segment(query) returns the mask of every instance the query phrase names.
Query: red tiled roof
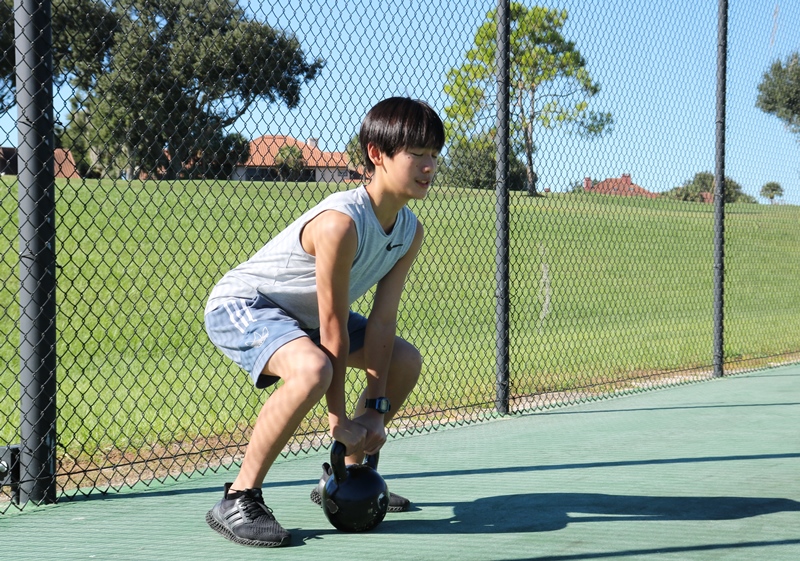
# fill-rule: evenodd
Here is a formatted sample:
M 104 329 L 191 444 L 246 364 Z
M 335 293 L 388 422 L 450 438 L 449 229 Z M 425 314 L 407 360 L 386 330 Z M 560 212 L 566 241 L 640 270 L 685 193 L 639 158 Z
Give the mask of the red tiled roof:
M 264 135 L 255 139 L 250 142 L 250 156 L 243 166 L 250 167 L 275 167 L 275 158 L 282 146 L 296 146 L 301 149 L 306 168 L 347 168 L 349 161 L 347 154 L 342 152 L 325 152 L 316 147 L 287 136 Z
M 603 194 L 623 196 L 641 196 L 649 198 L 657 198 L 659 194 L 648 191 L 640 186 L 632 183 L 630 174 L 624 174 L 618 178 L 609 178 L 599 182 L 595 185 L 586 187 L 585 191 Z
M 55 177 L 66 178 L 80 178 L 73 156 L 69 150 L 59 149 L 58 148 L 54 150 L 54 167 Z

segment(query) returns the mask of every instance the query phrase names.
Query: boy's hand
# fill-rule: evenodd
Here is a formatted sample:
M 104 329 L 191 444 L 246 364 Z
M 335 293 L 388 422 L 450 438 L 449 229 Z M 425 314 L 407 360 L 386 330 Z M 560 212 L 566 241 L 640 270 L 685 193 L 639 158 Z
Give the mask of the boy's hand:
M 367 454 L 373 454 L 379 451 L 386 441 L 386 437 L 384 415 L 374 410 L 367 410 L 361 415 L 353 420 L 363 426 L 366 430 L 366 436 L 364 444 L 364 452 Z
M 345 418 L 331 424 L 331 435 L 334 440 L 340 442 L 345 446 L 347 455 L 360 455 L 364 450 L 365 442 L 367 435 L 367 428 L 357 422 Z

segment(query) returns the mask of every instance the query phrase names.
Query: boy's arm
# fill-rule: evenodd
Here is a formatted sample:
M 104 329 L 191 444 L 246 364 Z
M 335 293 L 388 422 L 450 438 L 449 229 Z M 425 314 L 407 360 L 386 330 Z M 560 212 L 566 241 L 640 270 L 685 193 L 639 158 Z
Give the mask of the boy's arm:
M 364 349 L 364 359 L 367 378 L 366 398 L 371 399 L 386 396 L 388 371 L 394 344 L 398 311 L 407 276 L 415 260 L 422 243 L 424 235 L 422 224 L 418 220 L 415 236 L 411 246 L 407 252 L 377 285 L 373 306 L 368 319 L 365 336 Z M 368 432 L 365 447 L 366 453 L 375 453 L 385 442 L 384 415 L 370 408 L 357 420 L 366 427 Z M 401 404 L 391 404 L 395 408 Z
M 349 311 L 349 282 L 350 272 L 357 248 L 357 236 L 354 221 L 342 213 L 330 211 L 320 215 L 306 226 L 303 237 L 313 243 L 309 248 L 316 258 L 316 277 L 320 325 L 320 347 L 329 356 L 333 369 L 333 376 L 326 395 L 331 436 L 344 444 L 349 453 L 360 453 L 367 430 L 347 418 L 346 411 L 345 382 L 347 360 L 349 352 L 349 337 L 347 326 Z

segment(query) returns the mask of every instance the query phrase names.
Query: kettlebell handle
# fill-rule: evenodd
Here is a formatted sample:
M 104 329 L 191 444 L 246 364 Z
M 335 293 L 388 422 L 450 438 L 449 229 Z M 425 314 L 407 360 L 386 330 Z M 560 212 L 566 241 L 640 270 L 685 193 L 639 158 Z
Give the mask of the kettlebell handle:
M 346 446 L 339 441 L 335 441 L 331 449 L 331 465 L 334 477 L 337 484 L 345 480 L 347 476 L 347 471 L 345 463 L 346 453 Z M 378 453 L 365 455 L 364 463 L 373 469 L 377 471 L 379 456 L 379 451 Z
M 373 454 L 369 454 L 365 455 L 364 463 L 373 469 L 377 471 L 379 457 L 380 451 Z

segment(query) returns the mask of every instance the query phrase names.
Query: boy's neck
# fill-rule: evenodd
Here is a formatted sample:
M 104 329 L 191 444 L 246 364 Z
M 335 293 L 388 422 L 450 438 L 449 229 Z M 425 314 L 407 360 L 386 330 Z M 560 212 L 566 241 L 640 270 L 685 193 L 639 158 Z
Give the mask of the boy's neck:
M 392 229 L 396 221 L 399 212 L 408 203 L 407 199 L 398 198 L 396 195 L 389 193 L 380 188 L 379 184 L 374 179 L 365 187 L 371 201 L 374 213 L 385 232 L 389 233 Z

